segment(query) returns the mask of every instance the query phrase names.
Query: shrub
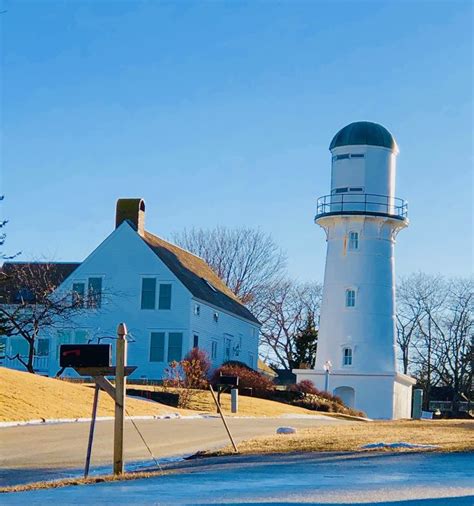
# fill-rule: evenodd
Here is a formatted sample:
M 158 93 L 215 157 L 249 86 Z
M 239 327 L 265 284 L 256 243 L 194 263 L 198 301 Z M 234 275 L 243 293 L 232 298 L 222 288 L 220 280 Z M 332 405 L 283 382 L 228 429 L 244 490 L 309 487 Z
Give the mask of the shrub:
M 189 371 L 187 375 L 191 384 L 191 387 L 196 388 L 207 388 L 209 372 L 211 367 L 211 363 L 208 354 L 203 350 L 197 347 L 189 351 L 183 361 L 189 362 L 190 366 L 186 367 Z
M 306 394 L 304 398 L 293 401 L 292 404 L 304 408 L 324 412 L 348 414 L 354 416 L 366 417 L 363 412 L 345 406 L 341 399 L 326 392 L 321 392 L 317 394 Z
M 197 390 L 207 388 L 208 382 L 207 378 L 211 364 L 205 351 L 195 348 L 188 353 L 184 359 L 179 362 L 175 361 L 171 362 L 165 370 L 165 378 L 162 384 L 167 388 L 176 388 L 180 389 L 179 407 L 185 408 L 188 407 L 193 397 Z
M 272 380 L 247 366 L 236 365 L 235 363 L 226 363 L 215 370 L 211 380 L 212 385 L 218 385 L 220 375 L 237 376 L 239 377 L 239 389 L 252 389 L 252 393 L 261 394 L 270 392 L 274 390 L 274 384 Z
M 309 380 L 304 380 L 300 382 L 290 386 L 289 390 L 292 392 L 298 392 L 304 394 L 319 394 L 320 392 L 315 386 L 313 382 Z

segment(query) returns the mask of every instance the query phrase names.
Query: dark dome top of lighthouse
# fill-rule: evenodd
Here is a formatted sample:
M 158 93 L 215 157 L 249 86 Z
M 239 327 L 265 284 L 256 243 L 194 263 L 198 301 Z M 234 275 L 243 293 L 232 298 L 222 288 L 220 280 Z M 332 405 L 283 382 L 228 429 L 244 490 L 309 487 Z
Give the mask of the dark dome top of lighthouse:
M 340 130 L 334 137 L 331 142 L 329 149 L 331 150 L 337 147 L 351 145 L 367 145 L 384 147 L 395 151 L 399 151 L 395 140 L 393 136 L 386 128 L 379 124 L 365 121 L 360 121 L 349 124 Z

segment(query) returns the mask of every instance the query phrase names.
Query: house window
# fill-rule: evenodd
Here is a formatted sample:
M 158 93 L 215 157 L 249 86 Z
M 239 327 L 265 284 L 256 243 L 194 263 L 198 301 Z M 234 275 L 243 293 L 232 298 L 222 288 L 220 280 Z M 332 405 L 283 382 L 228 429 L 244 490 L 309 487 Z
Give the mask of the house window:
M 217 358 L 218 342 L 213 340 L 211 343 L 211 359 L 215 360 Z
M 355 294 L 355 290 L 351 289 L 347 289 L 349 290 L 346 290 L 346 296 L 345 303 L 346 307 L 355 307 L 355 300 L 356 296 Z
M 0 360 L 6 358 L 6 352 L 7 338 L 5 337 L 0 337 Z
M 88 340 L 87 331 L 85 330 L 76 330 L 74 336 L 74 344 L 87 344 Z
M 59 360 L 60 354 L 60 346 L 63 344 L 72 344 L 73 342 L 72 332 L 67 330 L 62 330 L 58 332 L 56 344 L 56 355 L 58 360 Z
M 79 308 L 84 307 L 85 289 L 85 283 L 83 282 L 75 282 L 72 286 L 72 302 L 75 306 Z
M 98 277 L 91 277 L 88 281 L 88 307 L 93 308 L 100 308 L 102 301 L 102 278 Z
M 39 356 L 48 356 L 49 354 L 49 350 L 50 340 L 45 338 L 39 338 L 37 342 L 36 351 L 36 355 Z
M 150 362 L 164 362 L 165 332 L 152 332 L 150 340 Z
M 141 301 L 141 309 L 155 309 L 156 299 L 156 278 L 142 278 Z
M 182 347 L 183 333 L 179 332 L 170 332 L 168 335 L 168 362 L 176 361 L 180 361 L 182 357 Z
M 23 357 L 28 356 L 29 346 L 27 341 L 23 338 L 14 338 L 12 339 L 11 340 L 11 355 L 14 356 L 18 354 L 19 356 Z
M 225 338 L 225 352 L 224 357 L 225 361 L 229 361 L 231 357 L 231 339 L 227 338 Z
M 347 347 L 343 349 L 343 366 L 351 366 L 352 364 L 352 349 L 348 347 Z
M 199 336 L 195 334 L 193 336 L 193 348 L 198 348 L 199 344 Z
M 359 248 L 359 236 L 358 232 L 350 232 L 349 235 L 349 250 L 358 250 Z
M 199 304 L 195 304 L 194 307 L 194 315 L 196 316 L 200 316 L 200 309 L 201 309 Z
M 250 352 L 248 353 L 249 361 L 249 365 L 251 368 L 255 368 L 254 359 L 254 354 Z
M 219 314 L 218 312 L 214 312 L 213 317 L 214 322 L 217 323 L 219 319 Z
M 170 284 L 160 284 L 159 291 L 159 298 L 158 309 L 164 310 L 168 310 L 171 309 L 171 295 L 172 285 Z

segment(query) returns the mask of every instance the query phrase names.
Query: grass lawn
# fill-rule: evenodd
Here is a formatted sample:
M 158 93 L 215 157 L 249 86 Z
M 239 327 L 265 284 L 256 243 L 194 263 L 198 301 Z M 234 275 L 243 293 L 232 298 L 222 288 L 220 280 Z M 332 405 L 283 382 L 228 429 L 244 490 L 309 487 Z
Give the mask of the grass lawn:
M 6 368 L 0 367 L 0 421 L 24 421 L 38 419 L 79 418 L 91 416 L 93 397 L 93 388 L 79 384 L 75 384 L 52 378 L 48 378 Z M 176 412 L 184 414 L 190 414 L 188 410 L 181 410 L 160 404 L 133 399 L 127 399 L 127 410 L 129 415 L 161 415 Z M 114 404 L 111 398 L 104 392 L 100 392 L 98 416 L 114 416 Z
M 364 444 L 379 442 L 391 443 L 402 442 L 436 445 L 440 447 L 436 451 L 452 452 L 457 451 L 474 451 L 474 421 L 468 420 L 403 420 L 401 421 L 379 421 L 367 423 L 354 422 L 341 425 L 334 425 L 320 426 L 316 428 L 302 430 L 295 434 L 289 435 L 277 435 L 269 437 L 261 437 L 239 443 L 239 453 L 246 454 L 321 451 L 358 451 Z M 233 453 L 230 446 L 218 452 L 210 452 L 205 455 L 225 455 Z
M 239 396 L 239 408 L 236 416 L 278 416 L 288 414 L 304 414 L 309 415 L 322 414 L 326 414 L 279 402 L 254 397 L 242 396 Z M 216 413 L 216 407 L 210 391 L 195 390 L 187 409 L 204 413 Z M 223 411 L 226 416 L 231 416 L 231 399 L 230 394 L 225 393 L 221 395 L 221 406 Z M 163 387 L 155 386 L 147 386 L 137 385 L 133 388 L 163 391 Z M 166 390 L 172 392 L 177 392 L 177 390 L 171 389 Z
M 93 389 L 90 385 L 78 384 L 0 367 L 0 421 L 22 421 L 42 419 L 75 418 L 86 418 L 91 416 L 93 396 Z M 172 413 L 179 413 L 183 415 L 191 415 L 197 412 L 215 414 L 216 410 L 209 391 L 197 391 L 188 409 L 180 409 L 162 404 L 138 399 L 127 398 L 127 411 L 129 415 L 162 415 Z M 278 416 L 286 414 L 316 414 L 316 412 L 273 401 L 241 396 L 239 400 L 239 411 L 238 416 Z M 114 405 L 112 399 L 104 392 L 100 392 L 98 417 L 114 416 Z M 223 394 L 221 400 L 224 412 L 230 415 L 230 394 Z M 137 385 L 133 388 L 144 389 L 152 389 L 161 387 L 148 387 Z

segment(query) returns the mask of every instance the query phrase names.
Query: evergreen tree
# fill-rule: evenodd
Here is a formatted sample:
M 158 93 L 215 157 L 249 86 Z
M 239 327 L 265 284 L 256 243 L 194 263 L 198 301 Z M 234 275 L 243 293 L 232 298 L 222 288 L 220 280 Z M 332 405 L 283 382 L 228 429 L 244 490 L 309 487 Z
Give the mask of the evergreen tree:
M 314 314 L 309 311 L 304 327 L 298 331 L 294 338 L 295 348 L 294 360 L 293 360 L 295 368 L 299 368 L 303 364 L 305 364 L 311 368 L 314 368 L 316 358 L 318 335 L 318 329 L 316 328 Z

